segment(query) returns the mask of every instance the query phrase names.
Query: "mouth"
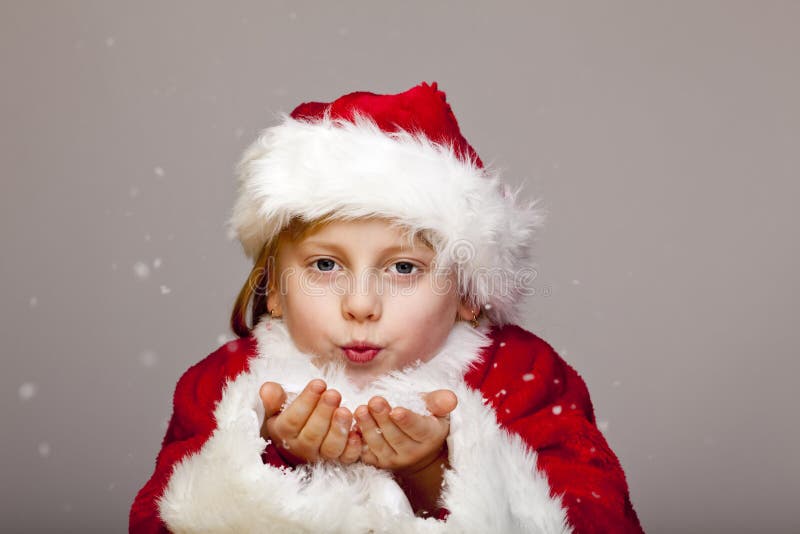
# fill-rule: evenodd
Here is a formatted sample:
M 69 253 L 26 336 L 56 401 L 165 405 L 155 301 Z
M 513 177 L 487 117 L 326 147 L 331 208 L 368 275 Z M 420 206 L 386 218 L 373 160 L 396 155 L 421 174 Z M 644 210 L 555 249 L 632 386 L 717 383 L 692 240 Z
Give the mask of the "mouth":
M 368 344 L 358 343 L 360 344 L 353 344 L 341 347 L 346 357 L 350 362 L 363 364 L 372 361 L 383 348 Z

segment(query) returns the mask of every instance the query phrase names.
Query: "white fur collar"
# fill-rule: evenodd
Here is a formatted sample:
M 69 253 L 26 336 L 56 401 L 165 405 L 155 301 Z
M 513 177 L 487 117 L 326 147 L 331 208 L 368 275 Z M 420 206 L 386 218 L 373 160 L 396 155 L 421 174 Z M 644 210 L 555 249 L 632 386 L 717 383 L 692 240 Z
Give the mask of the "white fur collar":
M 318 369 L 312 362 L 313 355 L 301 352 L 294 343 L 284 322 L 266 315 L 253 330 L 258 343 L 257 366 L 267 380 L 279 382 L 287 393 L 287 401 L 291 401 L 312 378 L 321 378 L 332 388 L 340 392 L 342 396 L 341 405 L 353 411 L 359 405 L 366 404 L 372 396 L 380 395 L 387 399 L 391 406 L 402 406 L 419 413 L 428 413 L 419 394 L 437 389 L 452 387 L 463 381 L 463 377 L 469 366 L 479 360 L 481 349 L 492 343 L 488 335 L 490 325 L 485 321 L 475 328 L 462 321 L 457 322 L 435 357 L 424 363 L 418 362 L 403 369 L 385 374 L 366 387 L 360 388 L 347 377 L 342 364 L 330 364 Z

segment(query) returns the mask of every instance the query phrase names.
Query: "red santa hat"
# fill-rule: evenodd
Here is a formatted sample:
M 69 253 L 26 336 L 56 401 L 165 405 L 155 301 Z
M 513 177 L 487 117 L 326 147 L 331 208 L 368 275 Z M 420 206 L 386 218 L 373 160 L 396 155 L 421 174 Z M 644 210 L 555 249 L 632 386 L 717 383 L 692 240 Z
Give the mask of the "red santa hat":
M 518 321 L 518 302 L 533 290 L 529 285 L 536 274 L 529 262 L 532 243 L 547 214 L 536 199 L 521 206 L 515 201 L 522 187 L 513 191 L 501 181 L 498 172 L 486 169 L 474 149 L 462 135 L 454 113 L 436 84 L 422 83 L 400 94 L 384 95 L 367 92 L 353 92 L 328 103 L 310 102 L 301 104 L 275 126 L 265 129 L 245 152 L 238 166 L 238 195 L 229 224 L 240 241 L 247 256 L 255 261 L 265 243 L 271 241 L 296 216 L 308 221 L 334 214 L 346 218 L 381 216 L 398 222 L 414 231 L 432 230 L 437 266 L 457 269 L 460 294 L 480 305 L 492 323 L 500 325 Z

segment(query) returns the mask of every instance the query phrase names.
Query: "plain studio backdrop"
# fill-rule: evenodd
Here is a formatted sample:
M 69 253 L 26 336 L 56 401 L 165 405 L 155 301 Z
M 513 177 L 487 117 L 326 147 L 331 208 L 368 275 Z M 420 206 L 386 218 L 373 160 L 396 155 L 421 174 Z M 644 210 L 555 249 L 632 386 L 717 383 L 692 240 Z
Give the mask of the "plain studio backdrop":
M 800 492 L 800 433 L 795 390 L 798 378 L 798 164 L 800 160 L 800 2 L 660 2 L 190 2 L 6 2 L 0 8 L 2 79 L 0 104 L 2 340 L 2 460 L 0 512 L 4 532 L 124 532 L 133 495 L 152 473 L 177 379 L 184 370 L 233 336 L 227 325 L 234 299 L 249 271 L 248 261 L 224 228 L 235 197 L 234 164 L 258 131 L 304 100 L 328 101 L 354 89 L 394 94 L 426 80 L 445 90 L 468 141 L 513 184 L 525 183 L 523 198 L 541 197 L 551 214 L 536 251 L 537 292 L 526 301 L 523 326 L 547 340 L 587 381 L 600 427 L 625 469 L 632 499 L 647 532 L 798 532 L 797 496 Z

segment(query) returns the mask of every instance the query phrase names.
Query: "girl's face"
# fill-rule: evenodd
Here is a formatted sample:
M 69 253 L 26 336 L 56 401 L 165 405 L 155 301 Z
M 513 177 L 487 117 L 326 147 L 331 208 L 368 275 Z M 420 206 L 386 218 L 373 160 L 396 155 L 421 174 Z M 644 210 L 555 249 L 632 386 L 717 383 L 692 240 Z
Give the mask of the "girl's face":
M 401 369 L 417 360 L 427 361 L 441 348 L 457 318 L 471 319 L 478 311 L 459 299 L 454 271 L 434 272 L 434 251 L 420 240 L 411 246 L 401 230 L 380 219 L 364 219 L 353 221 L 335 221 L 297 242 L 282 238 L 278 243 L 276 269 L 278 279 L 271 282 L 267 300 L 268 308 L 283 320 L 298 349 L 317 356 L 317 366 L 333 361 L 343 362 L 349 378 L 361 388 L 388 371 Z M 381 348 L 377 353 L 348 351 L 343 348 L 359 342 Z

